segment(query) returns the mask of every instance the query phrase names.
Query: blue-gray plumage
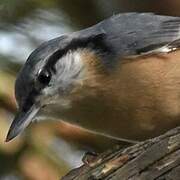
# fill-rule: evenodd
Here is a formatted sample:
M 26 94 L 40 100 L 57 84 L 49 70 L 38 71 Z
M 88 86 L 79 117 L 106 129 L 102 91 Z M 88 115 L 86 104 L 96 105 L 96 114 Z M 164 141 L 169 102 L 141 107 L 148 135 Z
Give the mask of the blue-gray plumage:
M 151 137 L 160 133 L 179 124 L 178 118 L 180 113 L 180 106 L 175 100 L 180 101 L 175 98 L 180 96 L 178 92 L 179 82 L 180 72 L 176 70 L 172 76 L 166 76 L 173 70 L 167 68 L 167 65 L 161 65 L 164 58 L 157 59 L 156 55 L 167 55 L 167 57 L 173 59 L 170 54 L 175 52 L 177 55 L 180 44 L 180 17 L 161 16 L 150 13 L 124 13 L 112 17 L 86 29 L 59 37 L 44 43 L 31 54 L 17 77 L 15 89 L 16 98 L 19 106 L 19 112 L 11 126 L 7 137 L 7 141 L 15 137 L 34 119 L 40 116 L 61 119 L 83 127 L 91 131 L 113 137 L 130 142 Z M 169 63 L 169 68 L 177 63 L 172 60 Z M 168 109 L 168 105 L 172 105 L 172 110 Z M 171 98 L 172 93 L 177 94 Z

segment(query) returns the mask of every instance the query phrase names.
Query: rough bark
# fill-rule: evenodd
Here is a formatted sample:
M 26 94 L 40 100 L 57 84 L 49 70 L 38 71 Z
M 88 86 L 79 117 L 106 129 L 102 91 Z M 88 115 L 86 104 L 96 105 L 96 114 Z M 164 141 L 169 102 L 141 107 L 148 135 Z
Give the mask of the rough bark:
M 119 180 L 172 180 L 180 180 L 180 127 L 172 130 L 161 136 L 145 141 L 124 149 L 120 149 L 119 147 L 115 147 L 112 149 L 99 155 L 95 160 L 78 168 L 73 170 L 65 176 L 62 180 L 98 180 L 102 179 Z

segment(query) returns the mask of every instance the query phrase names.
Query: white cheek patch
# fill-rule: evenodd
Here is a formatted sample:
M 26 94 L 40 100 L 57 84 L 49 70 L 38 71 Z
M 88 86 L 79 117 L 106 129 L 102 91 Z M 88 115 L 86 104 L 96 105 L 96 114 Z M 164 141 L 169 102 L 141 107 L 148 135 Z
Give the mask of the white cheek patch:
M 85 75 L 85 71 L 84 64 L 82 58 L 82 50 L 78 50 L 74 51 L 70 51 L 64 56 L 60 59 L 58 61 L 56 64 L 56 73 L 53 78 L 52 81 L 52 85 L 49 86 L 44 89 L 43 88 L 42 95 L 43 93 L 41 100 L 42 104 L 55 104 L 64 108 L 67 109 L 71 107 L 71 102 L 70 100 L 66 98 L 66 92 L 68 95 L 68 90 L 76 84 L 82 84 Z
M 71 100 L 65 97 L 59 96 L 61 95 L 57 94 L 50 96 L 46 94 L 46 95 L 44 94 L 49 92 L 47 91 L 49 91 L 47 88 L 46 93 L 45 90 L 42 97 L 40 97 L 41 106 L 46 105 L 55 105 L 62 109 L 70 109 L 71 107 Z
M 58 61 L 56 65 L 57 71 L 57 76 L 55 77 L 59 78 L 59 82 L 67 82 L 71 83 L 73 81 L 77 81 L 82 79 L 84 72 L 83 74 L 84 69 L 84 65 L 81 54 L 82 54 L 82 50 L 78 49 L 80 50 L 70 51 Z

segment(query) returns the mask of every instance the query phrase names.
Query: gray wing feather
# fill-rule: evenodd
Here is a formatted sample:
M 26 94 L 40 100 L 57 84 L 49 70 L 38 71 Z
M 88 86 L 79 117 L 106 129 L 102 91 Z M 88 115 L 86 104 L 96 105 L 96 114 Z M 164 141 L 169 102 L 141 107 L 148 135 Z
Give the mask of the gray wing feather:
M 106 43 L 110 45 L 119 56 L 125 56 L 138 55 L 155 52 L 168 52 L 180 46 L 180 17 L 176 17 L 166 16 L 155 15 L 151 13 L 125 13 L 114 16 L 109 19 L 105 20 L 98 24 L 94 26 L 94 30 L 96 29 L 97 32 L 106 33 Z

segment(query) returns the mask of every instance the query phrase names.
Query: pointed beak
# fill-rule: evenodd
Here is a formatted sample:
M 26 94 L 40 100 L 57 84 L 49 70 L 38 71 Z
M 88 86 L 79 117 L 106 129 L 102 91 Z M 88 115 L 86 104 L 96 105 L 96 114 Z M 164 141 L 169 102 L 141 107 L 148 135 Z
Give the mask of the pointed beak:
M 8 142 L 14 138 L 22 132 L 32 121 L 38 112 L 40 108 L 40 106 L 33 104 L 35 105 L 32 105 L 26 112 L 20 111 L 22 112 L 18 112 L 13 121 L 10 127 L 6 138 L 6 142 Z

